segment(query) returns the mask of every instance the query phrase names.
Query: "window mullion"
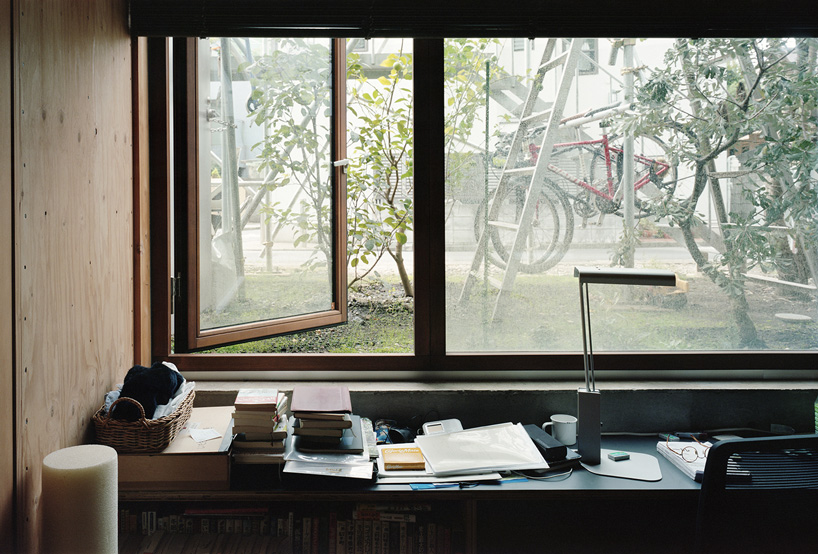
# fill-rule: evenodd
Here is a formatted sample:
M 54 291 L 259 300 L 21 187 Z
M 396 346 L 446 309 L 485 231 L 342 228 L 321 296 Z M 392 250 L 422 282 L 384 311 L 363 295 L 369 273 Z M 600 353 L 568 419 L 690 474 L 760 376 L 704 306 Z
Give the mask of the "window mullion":
M 415 262 L 416 296 L 415 301 L 416 337 L 415 341 L 416 355 L 431 361 L 420 363 L 436 366 L 445 354 L 445 195 L 444 127 L 443 70 L 443 39 L 416 39 L 414 43 L 415 81 L 414 85 L 415 103 L 415 135 L 414 139 L 415 167 Z

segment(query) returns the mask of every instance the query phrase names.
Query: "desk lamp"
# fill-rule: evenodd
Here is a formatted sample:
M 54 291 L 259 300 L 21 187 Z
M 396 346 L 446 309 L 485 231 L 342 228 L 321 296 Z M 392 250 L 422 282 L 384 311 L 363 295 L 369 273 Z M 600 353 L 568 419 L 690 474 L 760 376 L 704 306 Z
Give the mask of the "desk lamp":
M 574 276 L 579 278 L 579 284 L 583 345 L 583 355 L 585 378 L 585 388 L 578 389 L 578 413 L 577 446 L 584 465 L 596 466 L 601 463 L 601 423 L 600 396 L 595 384 L 588 291 L 588 284 L 650 285 L 659 286 L 676 286 L 676 277 L 673 272 L 662 270 L 619 268 L 574 267 Z

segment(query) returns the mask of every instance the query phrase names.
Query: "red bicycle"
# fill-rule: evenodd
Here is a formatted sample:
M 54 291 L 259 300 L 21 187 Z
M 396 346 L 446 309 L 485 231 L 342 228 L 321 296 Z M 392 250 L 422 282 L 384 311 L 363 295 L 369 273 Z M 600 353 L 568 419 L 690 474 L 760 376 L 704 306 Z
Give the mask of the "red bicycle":
M 552 267 L 565 255 L 573 239 L 576 213 L 582 219 L 584 227 L 590 217 L 607 214 L 622 215 L 624 149 L 613 144 L 615 138 L 604 135 L 601 139 L 564 142 L 555 145 L 548 164 L 549 177 L 545 178 L 536 202 L 534 219 L 528 234 L 526 249 L 520 264 L 520 271 L 531 273 L 543 272 Z M 494 199 L 487 211 L 483 199 L 475 218 L 475 236 L 479 239 L 487 217 L 493 223 L 488 230 L 492 250 L 488 254 L 490 261 L 499 267 L 505 267 L 513 243 L 529 185 L 528 178 L 518 177 L 502 181 L 508 184 L 495 190 Z M 642 197 L 649 192 L 674 190 L 677 178 L 676 166 L 670 162 L 664 143 L 656 137 L 639 137 L 635 142 L 640 154 L 633 154 L 634 176 L 633 182 L 635 217 L 639 218 L 651 215 Z M 528 155 L 518 157 L 521 161 L 518 166 L 535 165 L 540 151 L 533 138 L 527 142 Z

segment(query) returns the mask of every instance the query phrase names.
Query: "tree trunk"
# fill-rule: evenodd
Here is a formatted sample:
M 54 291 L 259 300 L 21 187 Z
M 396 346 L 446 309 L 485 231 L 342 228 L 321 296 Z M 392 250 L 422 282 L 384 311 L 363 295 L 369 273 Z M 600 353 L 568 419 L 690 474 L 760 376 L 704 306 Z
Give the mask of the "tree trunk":
M 414 297 L 414 293 L 412 281 L 407 272 L 403 256 L 403 244 L 398 242 L 394 252 L 389 248 L 389 253 L 396 263 L 403 288 L 407 297 Z
M 693 259 L 710 280 L 726 292 L 730 300 L 732 313 L 739 335 L 739 347 L 745 348 L 762 346 L 764 342 L 759 339 L 756 327 L 748 314 L 749 306 L 742 286 L 737 293 L 733 293 L 724 285 L 728 285 L 733 276 L 732 264 L 728 265 L 728 270 L 731 274 L 729 278 L 725 279 L 718 270 L 708 265 L 708 261 L 702 253 L 695 241 L 692 222 L 696 220 L 691 217 L 678 223 L 682 232 L 686 246 Z

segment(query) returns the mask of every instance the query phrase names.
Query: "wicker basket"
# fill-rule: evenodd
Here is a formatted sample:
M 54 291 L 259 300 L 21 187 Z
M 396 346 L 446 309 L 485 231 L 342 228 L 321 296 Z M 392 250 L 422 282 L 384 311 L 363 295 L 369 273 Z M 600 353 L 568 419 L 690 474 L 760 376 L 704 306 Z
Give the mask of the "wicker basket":
M 112 447 L 120 453 L 148 453 L 162 451 L 170 444 L 191 416 L 195 392 L 192 388 L 174 412 L 166 416 L 153 420 L 146 419 L 144 409 L 140 403 L 128 397 L 121 397 L 112 404 L 110 410 L 106 413 L 104 404 L 92 417 L 95 426 L 98 442 Z M 119 402 L 128 402 L 136 405 L 141 415 L 140 419 L 133 421 L 127 421 L 111 419 L 109 415 Z

